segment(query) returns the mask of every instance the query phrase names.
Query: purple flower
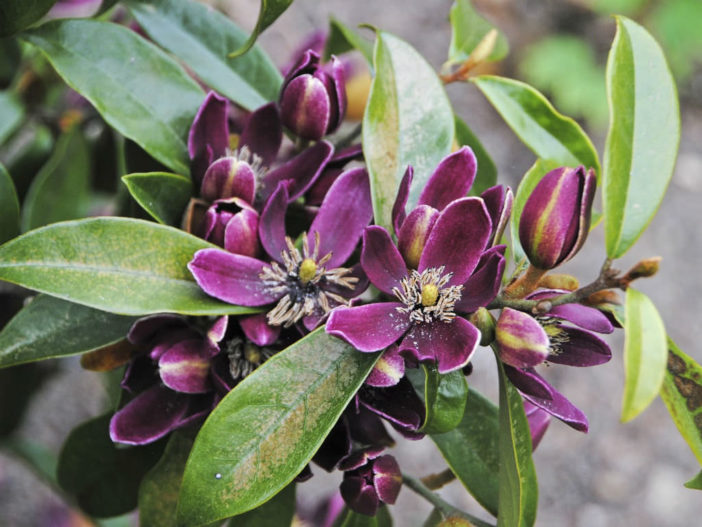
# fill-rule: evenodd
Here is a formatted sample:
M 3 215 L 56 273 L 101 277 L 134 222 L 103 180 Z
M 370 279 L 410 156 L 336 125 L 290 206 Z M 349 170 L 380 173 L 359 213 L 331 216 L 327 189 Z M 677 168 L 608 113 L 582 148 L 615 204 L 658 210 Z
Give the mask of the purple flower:
M 326 69 L 320 66 L 318 53 L 308 49 L 290 70 L 284 79 L 280 94 L 280 103 L 283 123 L 299 137 L 310 140 L 318 140 L 337 129 L 343 120 L 346 107 L 346 98 L 343 65 L 334 56 Z
M 381 503 L 394 504 L 402 486 L 402 477 L 399 466 L 393 455 L 381 455 L 383 448 L 368 448 L 354 453 L 342 462 L 338 468 L 345 471 L 344 478 L 340 487 L 341 494 L 348 507 L 359 513 L 371 516 L 375 515 Z
M 203 237 L 230 252 L 252 257 L 259 256 L 261 249 L 258 235 L 259 215 L 247 202 L 239 198 L 217 200 L 208 210 L 205 215 Z
M 521 244 L 530 262 L 534 267 L 545 270 L 554 268 L 573 257 L 583 244 L 589 231 L 591 209 L 596 187 L 596 177 L 592 168 L 586 173 L 584 167 L 580 166 L 576 169 L 564 167 L 553 170 L 545 175 L 532 192 L 524 206 L 519 225 L 519 236 Z

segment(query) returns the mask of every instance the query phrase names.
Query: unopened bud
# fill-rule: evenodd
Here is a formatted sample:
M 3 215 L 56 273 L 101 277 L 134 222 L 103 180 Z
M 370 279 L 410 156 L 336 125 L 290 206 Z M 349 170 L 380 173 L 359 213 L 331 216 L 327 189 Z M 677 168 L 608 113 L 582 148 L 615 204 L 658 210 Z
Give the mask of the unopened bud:
M 470 316 L 469 320 L 474 326 L 480 330 L 481 334 L 480 346 L 488 346 L 495 340 L 495 333 L 496 321 L 492 314 L 485 308 L 481 307 L 472 314 Z
M 585 299 L 583 303 L 589 306 L 596 307 L 605 304 L 623 305 L 620 295 L 614 290 L 608 289 L 610 290 L 603 290 L 592 294 Z
M 571 291 L 576 291 L 579 287 L 579 280 L 572 275 L 557 273 L 546 275 L 540 279 L 538 286 L 547 289 L 557 289 Z
M 652 257 L 640 261 L 629 270 L 622 279 L 628 283 L 639 278 L 645 278 L 653 276 L 658 272 L 662 258 L 660 257 Z

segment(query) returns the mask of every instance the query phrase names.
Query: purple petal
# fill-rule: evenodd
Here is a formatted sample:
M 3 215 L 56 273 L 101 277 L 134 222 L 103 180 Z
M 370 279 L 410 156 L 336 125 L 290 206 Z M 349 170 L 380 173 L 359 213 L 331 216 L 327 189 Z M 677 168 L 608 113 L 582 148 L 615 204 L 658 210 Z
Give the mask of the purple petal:
M 381 226 L 370 226 L 364 230 L 361 257 L 361 265 L 371 283 L 384 293 L 392 295 L 392 288 L 399 287 L 403 278 L 408 277 L 407 268 L 402 257 L 393 243 L 388 232 Z
M 426 244 L 430 234 L 439 216 L 439 211 L 428 205 L 419 205 L 407 216 L 399 231 L 398 238 L 398 248 L 409 268 L 418 268 L 423 250 Z
M 545 398 L 541 398 L 535 395 L 522 392 L 523 397 L 531 403 L 564 422 L 576 430 L 584 432 L 588 432 L 588 420 L 584 413 L 571 403 L 568 399 L 542 379 L 543 383 L 550 389 L 549 397 Z
M 550 422 L 550 414 L 526 400 L 523 400 L 524 407 L 530 430 L 532 442 L 532 452 L 536 449 L 544 436 Z
M 401 430 L 416 432 L 422 425 L 425 419 L 425 405 L 418 396 L 411 382 L 404 376 L 397 385 L 383 388 L 373 388 L 365 385 L 359 392 L 361 404 L 373 412 L 387 420 L 395 427 Z
M 184 316 L 172 314 L 157 314 L 139 318 L 131 327 L 127 335 L 127 339 L 133 344 L 141 346 L 148 345 L 154 338 L 165 330 L 169 330 L 175 328 L 188 328 L 189 326 Z
M 299 197 L 310 187 L 321 173 L 333 153 L 333 146 L 324 140 L 316 143 L 285 163 L 270 171 L 263 177 L 262 198 L 267 199 L 277 187 L 278 183 L 285 180 L 292 180 L 289 190 L 291 202 Z
M 548 356 L 550 343 L 548 335 L 539 322 L 530 315 L 510 308 L 504 308 L 498 320 L 495 331 L 499 359 L 504 363 L 517 368 L 529 368 L 544 362 Z
M 465 197 L 470 189 L 475 178 L 477 167 L 477 161 L 473 152 L 468 146 L 464 146 L 443 159 L 430 177 L 421 194 L 418 203 L 428 205 L 438 210 L 442 210 L 453 201 Z
M 217 344 L 222 341 L 226 333 L 228 327 L 229 317 L 227 316 L 221 316 L 216 320 L 210 328 L 207 333 L 207 338 L 210 343 L 215 347 L 217 347 Z
M 280 262 L 282 252 L 286 249 L 285 238 L 286 234 L 285 219 L 289 198 L 287 181 L 281 181 L 275 191 L 268 199 L 262 212 L 259 224 L 259 235 L 261 244 L 270 257 L 274 260 Z
M 481 307 L 487 306 L 496 296 L 499 291 L 502 281 L 505 265 L 505 259 L 501 252 L 505 246 L 496 246 L 483 253 L 476 269 L 470 277 L 463 285 L 463 291 L 462 298 L 456 303 L 455 308 L 457 312 L 470 313 Z
M 405 371 L 405 360 L 399 353 L 398 346 L 394 345 L 387 349 L 376 363 L 373 369 L 365 381 L 368 385 L 376 387 L 386 387 L 396 385 L 404 375 Z
M 333 133 L 341 124 L 346 114 L 347 102 L 345 80 L 345 65 L 332 54 L 330 61 L 325 68 L 326 86 L 329 94 L 331 105 L 330 109 L 329 124 L 326 133 Z
M 159 374 L 165 385 L 177 392 L 190 393 L 204 393 L 211 390 L 212 386 L 209 380 L 210 359 L 217 350 L 212 348 L 209 342 L 201 340 L 184 340 L 175 345 L 162 355 L 159 361 Z
M 239 148 L 246 145 L 252 152 L 260 157 L 264 166 L 269 166 L 274 161 L 282 143 L 283 132 L 281 118 L 276 103 L 272 102 L 255 110 L 250 116 L 240 136 L 239 143 Z
M 464 283 L 476 267 L 485 248 L 491 232 L 491 222 L 484 204 L 480 198 L 463 198 L 453 202 L 442 211 L 433 228 L 423 252 L 418 270 L 422 271 L 426 269 L 445 266 L 445 273 L 453 273 L 449 285 L 459 285 Z
M 584 329 L 601 333 L 608 334 L 613 332 L 614 328 L 607 316 L 597 309 L 592 307 L 572 303 L 552 307 L 548 314 L 555 317 L 568 321 Z M 541 290 L 527 296 L 527 299 L 534 300 L 546 299 L 569 293 L 569 291 L 551 289 L 547 290 Z
M 349 422 L 352 439 L 362 444 L 390 447 L 395 444 L 394 440 L 389 436 L 382 421 L 377 414 L 369 410 L 366 406 L 358 405 L 358 409 L 349 409 L 345 414 Z
M 356 168 L 346 172 L 337 179 L 329 190 L 320 209 L 311 226 L 308 235 L 308 242 L 312 248 L 315 243 L 315 232 L 319 233 L 320 240 L 319 253 L 321 257 L 331 251 L 332 255 L 326 266 L 333 269 L 344 263 L 354 250 L 363 231 L 370 221 L 373 215 L 368 174 L 364 168 Z
M 578 230 L 576 240 L 571 250 L 566 256 L 565 260 L 569 260 L 577 253 L 584 243 L 589 233 L 591 212 L 595 194 L 597 181 L 594 169 L 590 168 L 585 175 L 585 178 L 579 206 L 580 214 L 578 224 Z
M 227 101 L 211 90 L 207 95 L 197 113 L 189 131 L 188 142 L 188 151 L 191 159 L 204 150 L 209 146 L 215 159 L 223 156 L 229 144 L 227 118 Z
M 517 389 L 524 395 L 528 394 L 535 397 L 548 399 L 550 397 L 552 388 L 542 377 L 537 374 L 533 368 L 521 369 L 517 369 L 505 364 L 505 372 L 507 376 Z
M 565 334 L 565 342 L 560 344 L 561 351 L 558 353 L 553 353 L 549 355 L 547 360 L 550 362 L 579 367 L 594 366 L 608 362 L 611 358 L 611 351 L 607 343 L 595 335 L 585 330 L 558 325 L 557 328 Z
M 407 315 L 397 311 L 397 307 L 403 307 L 401 303 L 391 302 L 389 303 L 378 303 L 355 307 L 338 307 L 330 313 L 326 326 L 326 332 L 341 338 L 345 340 L 360 351 L 367 352 L 374 352 L 385 348 L 397 341 L 407 330 L 411 324 Z
M 375 516 L 379 506 L 379 499 L 376 491 L 374 487 L 366 482 L 362 476 L 349 476 L 344 478 L 340 486 L 340 491 L 342 496 L 348 507 L 357 512 L 363 514 L 370 516 Z
M 413 178 L 413 167 L 409 164 L 399 186 L 398 192 L 392 210 L 392 217 L 393 227 L 396 234 L 400 232 L 400 229 L 406 217 L 406 204 L 408 199 L 409 193 Z
M 436 362 L 439 373 L 446 373 L 463 367 L 469 362 L 480 341 L 480 331 L 469 322 L 461 317 L 456 317 L 450 322 L 437 321 L 430 323 L 423 323 L 414 325 L 403 340 L 400 347 L 402 351 L 407 351 L 413 354 L 418 361 L 432 360 Z
M 272 326 L 267 323 L 266 314 L 258 314 L 250 316 L 239 318 L 240 325 L 248 340 L 261 347 L 268 346 L 274 343 L 280 334 L 281 330 L 281 326 Z
M 283 123 L 298 136 L 310 140 L 319 140 L 325 135 L 330 123 L 332 102 L 325 84 L 322 80 L 311 74 L 303 74 L 291 80 L 281 91 L 282 96 L 280 102 L 282 118 Z
M 380 500 L 385 503 L 394 504 L 402 486 L 402 477 L 399 465 L 392 455 L 384 455 L 373 460 L 374 485 Z
M 224 247 L 226 251 L 254 258 L 260 254 L 260 247 L 258 231 L 259 225 L 259 216 L 253 209 L 242 209 L 239 213 L 235 214 L 225 226 L 224 237 Z
M 151 358 L 143 355 L 137 356 L 127 364 L 123 378 L 120 383 L 121 387 L 130 393 L 138 393 L 160 382 L 160 378 Z
M 263 269 L 267 264 L 259 260 L 245 256 L 233 254 L 217 249 L 204 249 L 196 252 L 188 267 L 200 287 L 209 295 L 232 304 L 246 306 L 259 306 L 271 303 L 280 298 L 280 294 L 271 293 L 259 277 Z
M 211 164 L 204 175 L 200 190 L 201 197 L 206 200 L 212 201 L 237 197 L 242 199 L 248 203 L 252 203 L 255 195 L 255 174 L 251 166 L 246 162 L 233 157 L 223 157 Z
M 498 185 L 485 190 L 480 196 L 484 201 L 492 222 L 493 229 L 488 245 L 499 243 L 500 239 L 509 220 L 511 214 L 514 197 L 511 189 L 502 185 Z
M 343 415 L 325 439 L 320 448 L 315 454 L 313 458 L 314 462 L 328 472 L 333 471 L 337 466 L 341 460 L 348 456 L 351 452 L 352 446 L 349 427 Z
M 320 55 L 312 49 L 307 49 L 302 53 L 300 57 L 290 69 L 284 79 L 281 89 L 281 93 L 290 82 L 299 75 L 313 73 L 319 65 Z
M 148 444 L 157 440 L 180 426 L 180 422 L 188 408 L 188 400 L 189 396 L 175 392 L 165 387 L 155 386 L 136 397 L 114 415 L 110 422 L 110 437 L 114 442 L 138 445 Z

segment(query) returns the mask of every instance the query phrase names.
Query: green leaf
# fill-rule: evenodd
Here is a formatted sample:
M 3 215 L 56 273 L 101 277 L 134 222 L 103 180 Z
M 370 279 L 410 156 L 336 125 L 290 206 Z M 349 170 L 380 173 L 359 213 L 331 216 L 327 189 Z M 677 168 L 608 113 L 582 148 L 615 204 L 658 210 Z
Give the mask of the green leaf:
M 177 229 L 139 220 L 120 218 L 91 218 L 50 225 L 25 234 L 0 247 L 0 279 L 53 295 L 74 302 L 117 314 L 134 315 L 168 312 L 196 315 L 233 314 L 252 313 L 260 310 L 230 305 L 206 296 L 195 282 L 186 266 L 198 249 L 215 247 L 207 242 Z
M 498 449 L 499 431 L 498 410 L 496 406 L 477 392 L 471 389 L 468 396 L 463 417 L 458 427 L 447 433 L 431 436 L 448 465 L 467 490 L 487 511 L 496 516 L 498 511 L 498 484 L 499 456 Z
M 295 483 L 290 483 L 288 486 L 262 505 L 244 514 L 237 516 L 230 521 L 229 527 L 286 527 L 292 524 L 296 506 L 295 497 Z
M 179 524 L 191 526 L 202 525 L 251 510 L 269 499 L 299 474 L 314 454 L 374 365 L 379 354 L 360 353 L 341 340 L 324 333 L 324 329 L 320 328 L 271 358 L 234 388 L 212 412 L 200 431 L 187 464 L 178 507 Z
M 3 0 L 0 3 L 0 37 L 11 35 L 28 27 L 41 19 L 51 8 L 55 4 L 57 0 Z
M 482 17 L 474 8 L 470 0 L 455 0 L 450 11 L 450 20 L 452 32 L 448 55 L 450 63 L 461 63 L 465 61 L 485 36 L 485 35 L 495 27 Z M 494 49 L 488 57 L 489 61 L 501 60 L 508 52 L 509 47 L 506 39 L 502 33 L 498 31 L 498 37 Z
M 246 42 L 237 49 L 228 54 L 230 58 L 236 58 L 248 52 L 253 46 L 259 35 L 268 27 L 292 4 L 293 0 L 261 0 L 259 15 L 253 31 Z
M 499 430 L 498 440 L 500 461 L 499 466 L 499 484 L 498 527 L 529 527 L 534 525 L 538 499 L 538 484 L 532 457 L 532 448 L 530 431 L 521 396 L 506 376 L 502 365 L 498 360 L 498 365 L 500 381 Z
M 559 167 L 559 163 L 555 161 L 538 159 L 521 179 L 514 199 L 510 223 L 513 256 L 515 262 L 521 262 L 526 256 L 519 239 L 519 224 L 522 211 L 527 200 L 536 186 L 547 173 L 552 170 Z
M 162 441 L 135 448 L 119 448 L 110 440 L 109 431 L 111 413 L 87 421 L 75 428 L 69 435 L 60 452 L 57 474 L 59 484 L 66 491 L 76 496 L 78 503 L 82 510 L 93 516 L 104 518 L 121 514 L 132 510 L 137 504 L 139 484 L 143 476 L 159 459 L 164 445 Z
M 356 49 L 361 52 L 371 66 L 373 62 L 373 43 L 359 34 L 359 33 L 332 16 L 330 19 L 330 28 L 325 47 L 323 56 L 325 61 L 328 61 L 332 55 L 338 55 Z
M 46 295 L 39 295 L 18 313 L 14 317 L 0 332 L 0 368 L 29 362 L 78 354 L 107 346 L 124 338 L 135 319 L 108 313 Z
M 684 484 L 685 487 L 688 488 L 696 490 L 702 490 L 702 471 L 700 471 L 696 476 L 689 481 Z
M 678 100 L 675 85 L 660 47 L 644 28 L 624 17 L 617 17 L 617 33 L 607 62 L 607 87 L 610 109 L 610 126 L 605 147 L 603 196 L 605 219 L 605 238 L 607 253 L 610 258 L 619 258 L 631 247 L 651 221 L 661 202 L 673 172 L 680 138 L 680 121 Z
M 470 191 L 471 195 L 478 195 L 489 188 L 495 185 L 497 181 L 497 167 L 488 153 L 478 138 L 460 117 L 455 116 L 455 127 L 456 141 L 459 146 L 468 145 L 473 151 L 477 160 L 477 172 L 475 180 Z
M 408 203 L 410 208 L 416 205 L 422 188 L 440 161 L 450 153 L 454 135 L 454 122 L 453 113 L 442 84 L 431 66 L 406 42 L 390 34 L 382 32 L 377 35 L 374 53 L 375 74 L 363 120 L 363 149 L 370 177 L 373 200 L 374 217 L 377 224 L 392 230 L 391 213 L 398 187 L 408 165 L 414 166 L 414 180 Z
M 4 166 L 0 163 L 0 244 L 18 235 L 20 231 L 19 218 L 20 209 L 17 195 L 13 181 Z
M 429 434 L 441 434 L 456 428 L 462 420 L 468 395 L 468 385 L 461 370 L 451 372 L 443 375 L 438 373 L 435 366 L 431 365 L 423 367 L 426 376 L 425 391 L 426 419 L 420 431 Z
M 75 20 L 67 19 L 50 22 L 24 34 L 23 38 L 40 49 L 58 72 L 69 85 L 90 101 L 107 122 L 124 136 L 130 138 L 157 160 L 177 173 L 190 173 L 186 139 L 194 117 L 204 98 L 204 94 L 195 81 L 190 78 L 184 70 L 162 51 L 129 29 L 115 24 L 87 19 Z M 98 44 L 110 41 L 109 47 Z
M 688 444 L 698 461 L 702 466 L 702 367 L 689 356 L 682 351 L 672 340 L 668 339 L 668 351 L 667 366 L 660 394 L 669 412 L 681 435 Z
M 355 512 L 347 507 L 342 510 L 332 527 L 392 527 L 393 523 L 388 507 L 381 504 L 375 516 L 369 516 Z
M 23 106 L 19 98 L 15 93 L 3 90 L 0 94 L 0 146 L 9 137 L 22 122 L 24 117 L 25 111 Z
M 179 430 L 171 435 L 161 459 L 142 479 L 138 492 L 139 524 L 145 527 L 173 527 L 176 523 L 176 506 L 186 462 L 194 440 Z
M 52 223 L 80 218 L 87 207 L 89 198 L 90 172 L 90 156 L 87 144 L 79 128 L 75 127 L 60 137 L 50 158 L 33 180 L 26 195 L 22 209 L 21 225 L 24 232 Z
M 47 126 L 30 121 L 13 135 L 0 150 L 0 162 L 4 164 L 13 179 L 18 196 L 25 195 L 30 183 L 52 152 L 54 141 L 52 133 Z
M 149 173 L 136 173 L 123 176 L 123 180 L 133 198 L 159 223 L 176 226 L 180 225 L 183 213 L 192 195 L 193 185 L 190 179 L 179 175 L 160 172 L 153 172 Z
M 244 31 L 219 12 L 201 3 L 184 0 L 132 0 L 127 4 L 139 24 L 154 41 L 182 60 L 208 85 L 228 98 L 249 110 L 253 110 L 270 101 L 277 100 L 282 80 L 281 74 L 268 56 L 260 47 L 256 46 L 245 56 L 234 59 L 226 57 L 229 51 L 243 45 L 247 37 Z
M 660 391 L 665 372 L 667 356 L 667 348 L 665 327 L 654 305 L 646 295 L 630 287 L 626 294 L 625 321 L 624 328 L 625 334 L 624 359 L 626 379 L 622 407 L 622 422 L 629 421 L 646 409 Z
M 554 160 L 562 166 L 577 166 L 581 164 L 587 168 L 592 167 L 599 176 L 600 166 L 597 153 L 590 139 L 575 121 L 558 113 L 547 99 L 535 89 L 524 83 L 510 79 L 494 76 L 479 76 L 472 80 L 488 99 L 515 133 L 539 158 Z
M 22 52 L 19 43 L 16 38 L 0 38 L 0 87 L 4 88 L 10 86 L 13 80 L 19 74 L 22 57 Z

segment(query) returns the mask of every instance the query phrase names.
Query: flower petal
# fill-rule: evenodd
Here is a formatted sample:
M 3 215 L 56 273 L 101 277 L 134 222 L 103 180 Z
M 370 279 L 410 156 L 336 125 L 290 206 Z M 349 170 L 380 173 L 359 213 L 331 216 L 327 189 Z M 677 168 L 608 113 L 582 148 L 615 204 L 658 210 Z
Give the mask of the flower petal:
M 550 338 L 539 322 L 529 314 L 509 308 L 503 308 L 495 329 L 498 354 L 501 361 L 516 368 L 528 368 L 543 363 L 549 355 Z
M 551 353 L 547 360 L 554 363 L 580 367 L 594 366 L 608 362 L 611 358 L 611 351 L 607 343 L 595 335 L 588 331 L 559 325 L 558 327 L 565 335 L 565 341 L 560 345 L 561 349 L 561 353 Z
M 224 237 L 224 250 L 234 253 L 255 258 L 260 254 L 260 247 L 258 231 L 259 223 L 259 216 L 255 211 L 247 209 L 242 209 L 239 213 L 235 214 L 225 226 Z
M 359 513 L 370 516 L 375 516 L 379 506 L 379 499 L 376 491 L 373 486 L 368 484 L 362 476 L 350 476 L 344 478 L 340 486 L 340 491 L 343 498 L 349 508 Z
M 532 441 L 532 451 L 536 449 L 544 436 L 550 422 L 550 414 L 526 400 L 527 399 L 523 399 L 524 407 L 530 430 Z
M 263 268 L 266 264 L 259 260 L 245 256 L 233 254 L 219 249 L 203 249 L 196 252 L 188 267 L 200 287 L 209 295 L 232 304 L 246 306 L 259 306 L 271 303 L 279 299 L 281 295 L 271 293 L 259 277 Z
M 397 195 L 392 210 L 392 220 L 395 233 L 399 233 L 402 225 L 406 217 L 406 206 L 413 177 L 413 167 L 409 164 L 399 186 Z
M 372 469 L 374 474 L 373 482 L 380 500 L 385 503 L 394 504 L 398 496 L 402 486 L 402 477 L 400 468 L 395 458 L 391 455 L 383 455 L 374 460 Z
M 502 281 L 505 265 L 505 259 L 502 253 L 504 246 L 496 246 L 483 253 L 476 269 L 470 277 L 463 285 L 463 290 L 461 299 L 456 303 L 455 308 L 457 312 L 471 313 L 481 307 L 487 306 L 496 296 L 499 291 Z
M 607 316 L 597 309 L 592 307 L 572 303 L 555 306 L 546 314 L 571 322 L 583 329 L 608 334 L 613 332 L 614 328 Z M 541 290 L 527 296 L 527 299 L 534 300 L 546 299 L 568 293 L 568 291 L 553 289 Z
M 423 251 L 418 270 L 422 271 L 429 268 L 438 268 L 444 265 L 446 273 L 453 273 L 449 285 L 459 285 L 464 283 L 476 267 L 485 248 L 492 229 L 490 218 L 482 200 L 478 198 L 463 198 L 453 202 L 442 211 L 434 226 Z
M 339 59 L 332 55 L 325 69 L 325 82 L 330 98 L 331 105 L 329 123 L 326 133 L 331 133 L 337 129 L 342 123 L 346 113 L 347 103 L 346 91 L 345 66 Z
M 418 361 L 432 360 L 436 362 L 439 373 L 446 373 L 463 367 L 469 362 L 480 341 L 480 331 L 469 322 L 461 317 L 456 317 L 450 322 L 437 321 L 430 323 L 423 323 L 414 325 L 403 340 L 400 346 L 401 350 L 411 352 Z
M 174 391 L 186 393 L 204 393 L 212 389 L 209 377 L 210 360 L 213 354 L 217 352 L 217 348 L 213 348 L 208 341 L 191 339 L 182 341 L 173 346 L 159 358 L 159 373 L 163 383 Z
M 439 216 L 439 211 L 428 205 L 420 205 L 413 209 L 402 224 L 398 236 L 398 248 L 409 268 L 417 269 L 425 246 L 429 236 Z
M 239 148 L 245 145 L 255 154 L 260 157 L 264 166 L 269 166 L 274 161 L 282 143 L 283 132 L 280 114 L 276 103 L 272 102 L 255 110 L 250 116 L 240 136 L 239 143 Z
M 408 275 L 406 264 L 391 239 L 389 233 L 381 226 L 370 226 L 365 229 L 363 236 L 363 242 L 361 256 L 361 265 L 372 284 L 386 294 L 392 295 L 392 289 L 400 286 L 401 280 Z
M 552 387 L 539 375 L 535 371 L 533 368 L 521 369 L 514 368 L 505 364 L 505 371 L 507 376 L 514 385 L 523 394 L 528 394 L 540 398 L 550 398 Z
M 281 330 L 281 326 L 272 326 L 267 323 L 266 314 L 263 313 L 239 318 L 240 325 L 248 340 L 261 347 L 268 346 L 274 343 L 280 334 Z
M 464 146 L 455 152 L 447 156 L 442 160 L 428 180 L 420 196 L 418 204 L 425 204 L 442 211 L 452 201 L 465 197 L 470 189 L 475 178 L 477 167 L 477 161 L 471 147 Z
M 404 377 L 396 385 L 382 388 L 375 388 L 368 386 L 363 386 L 359 392 L 361 404 L 373 412 L 387 420 L 399 430 L 407 430 L 413 432 L 417 432 L 425 420 L 425 407 L 408 378 Z
M 281 98 L 280 103 L 283 122 L 295 134 L 303 138 L 311 140 L 319 140 L 325 135 L 330 123 L 332 102 L 324 81 L 311 74 L 303 74 L 291 80 L 281 91 Z
M 368 385 L 376 387 L 386 387 L 396 385 L 404 375 L 405 371 L 405 360 L 399 353 L 398 346 L 394 345 L 386 349 L 376 363 L 373 369 L 365 381 Z
M 289 200 L 294 201 L 304 193 L 314 182 L 320 174 L 333 153 L 333 148 L 331 144 L 325 141 L 319 141 L 285 163 L 265 174 L 261 191 L 261 195 L 264 200 L 276 189 L 279 181 L 292 180 L 289 189 Z
M 180 328 L 188 328 L 187 320 L 183 316 L 174 314 L 157 314 L 140 318 L 132 325 L 127 335 L 127 339 L 133 344 L 141 346 L 148 345 L 158 334 L 167 329 Z
M 212 154 L 215 159 L 223 155 L 229 143 L 228 136 L 227 113 L 227 101 L 211 90 L 205 98 L 196 115 L 188 134 L 188 150 L 191 160 L 199 153 L 204 151 L 208 145 L 212 150 Z
M 352 445 L 348 425 L 343 415 L 342 417 L 335 425 L 327 436 L 319 449 L 312 458 L 314 462 L 328 472 L 332 471 L 336 468 L 340 461 L 346 457 L 351 453 Z
M 497 185 L 484 191 L 480 196 L 484 201 L 492 222 L 492 233 L 488 245 L 499 243 L 503 233 L 511 214 L 514 197 L 511 189 L 502 185 Z
M 286 233 L 285 222 L 285 218 L 289 201 L 288 187 L 289 181 L 281 181 L 275 191 L 268 199 L 262 212 L 259 223 L 258 233 L 261 244 L 270 257 L 274 260 L 280 262 L 282 253 L 286 248 L 285 239 Z
M 379 303 L 355 307 L 338 307 L 330 313 L 326 326 L 326 332 L 341 338 L 345 340 L 360 351 L 367 352 L 374 352 L 385 348 L 397 341 L 407 330 L 411 324 L 407 315 L 396 310 L 403 305 L 395 302 Z
M 252 203 L 255 195 L 255 174 L 250 164 L 233 157 L 223 157 L 213 162 L 207 169 L 204 175 L 200 189 L 200 194 L 203 199 L 210 201 L 239 197 L 248 203 Z

